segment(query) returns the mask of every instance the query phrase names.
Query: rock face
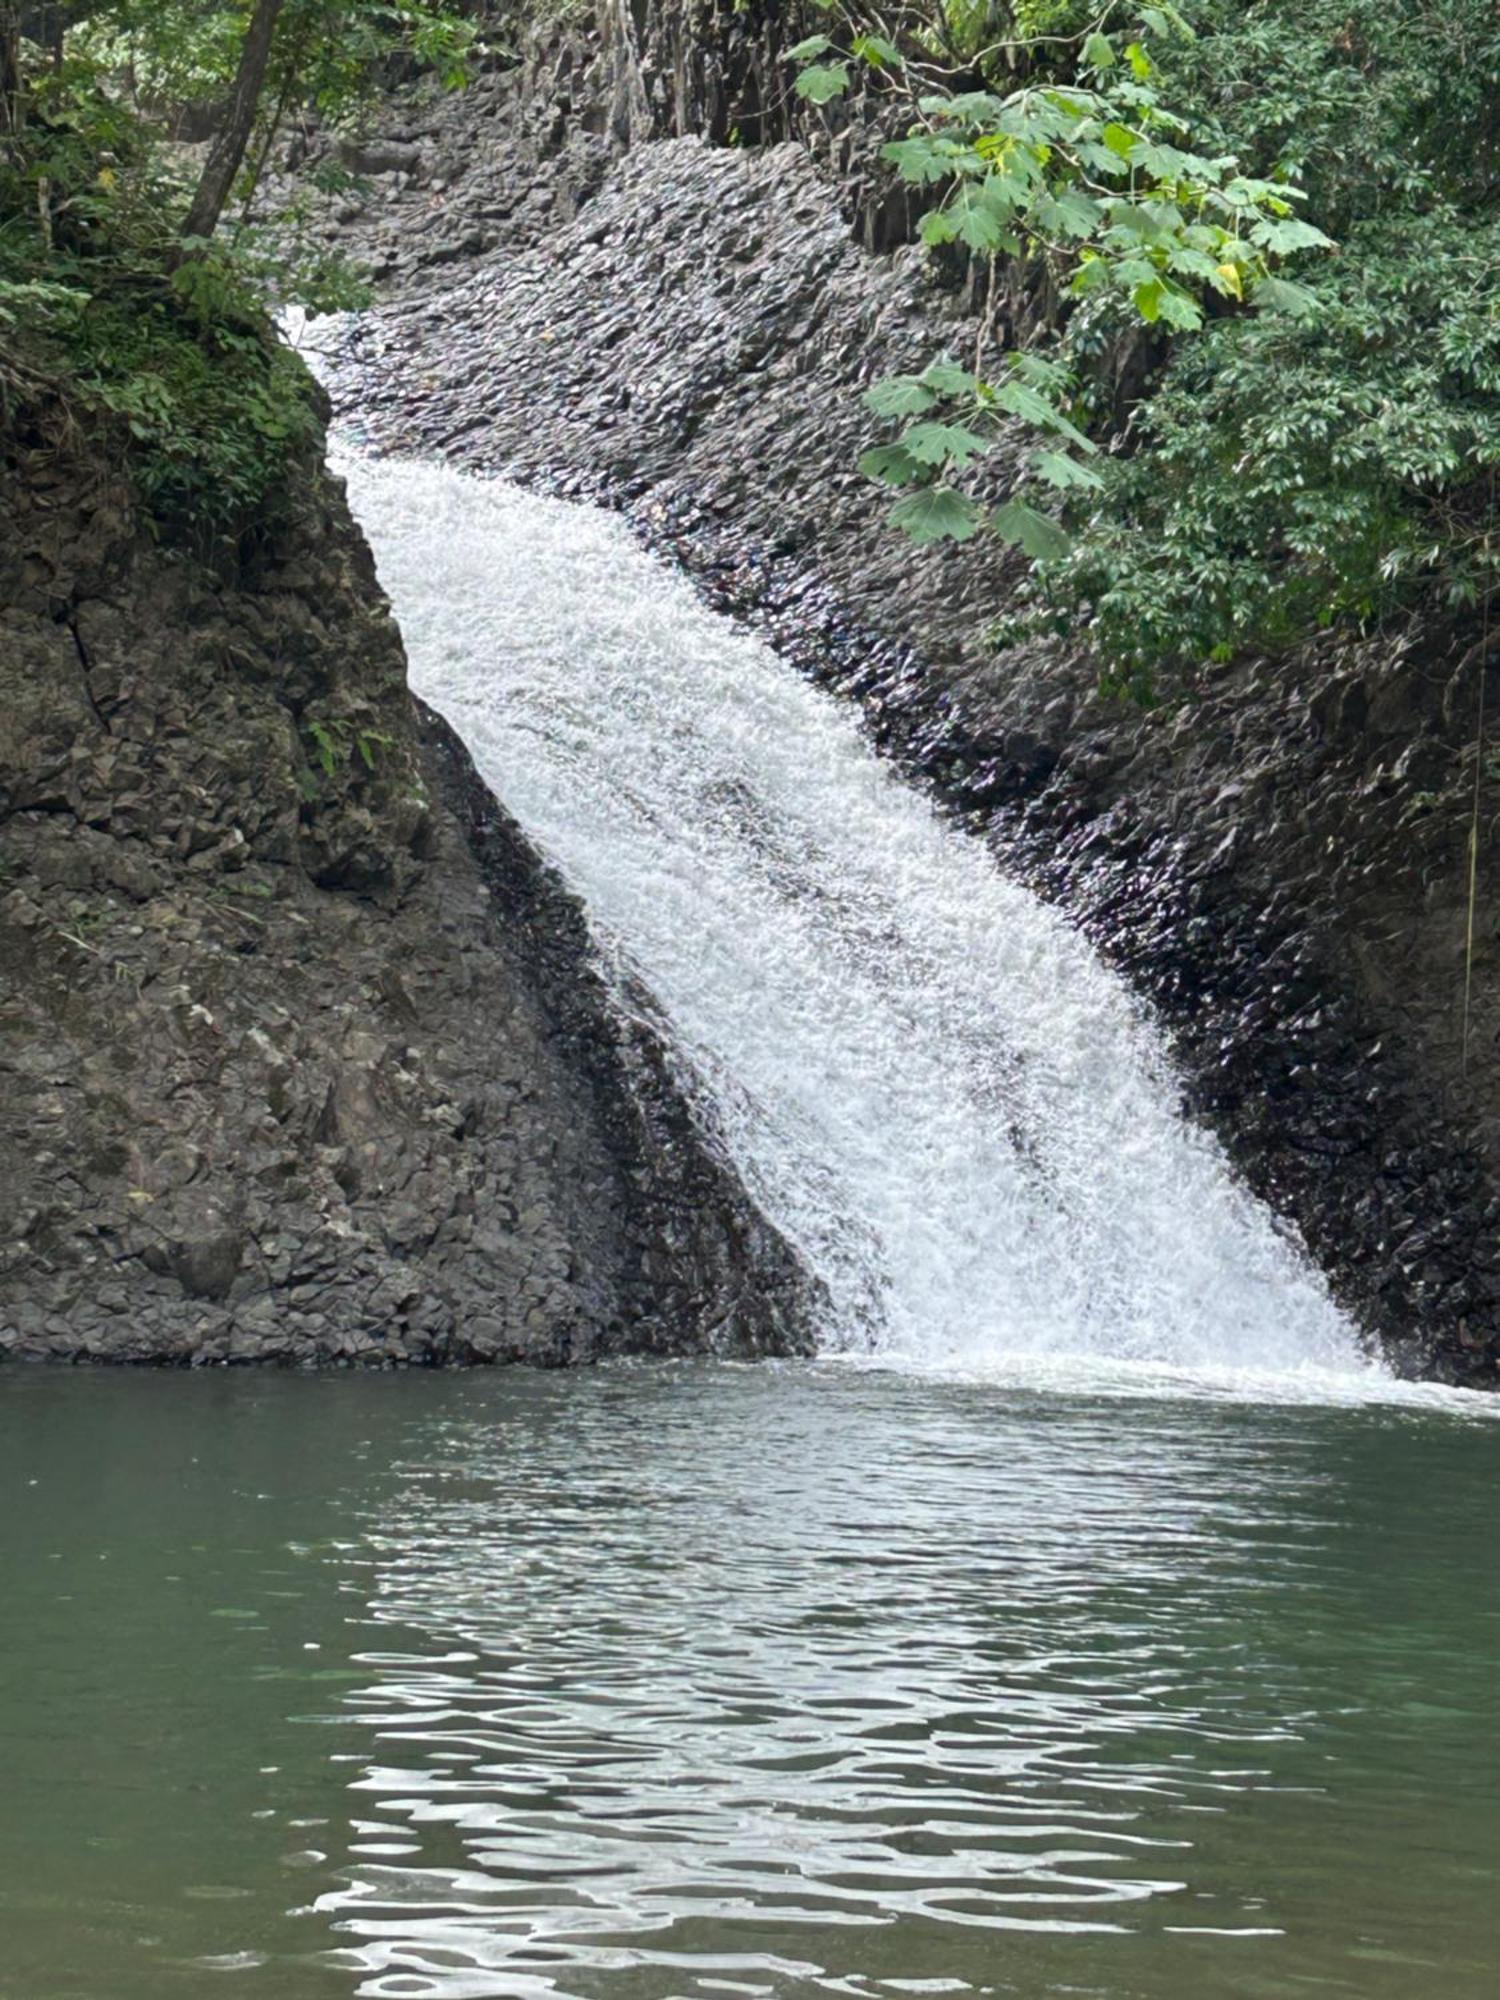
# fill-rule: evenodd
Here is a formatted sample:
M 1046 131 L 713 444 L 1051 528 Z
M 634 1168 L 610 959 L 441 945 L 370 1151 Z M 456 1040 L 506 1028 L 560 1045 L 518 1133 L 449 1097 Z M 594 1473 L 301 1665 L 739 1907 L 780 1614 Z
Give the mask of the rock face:
M 820 143 L 842 180 L 793 142 L 753 149 L 650 135 L 693 127 L 744 139 L 735 111 L 760 103 L 751 136 L 773 139 L 764 56 L 745 46 L 701 76 L 683 70 L 683 10 L 608 8 L 606 35 L 588 51 L 573 41 L 459 99 L 399 113 L 418 162 L 378 208 L 346 211 L 341 233 L 384 268 L 390 302 L 356 333 L 342 389 L 384 446 L 428 452 L 629 509 L 644 535 L 678 554 L 715 602 L 761 623 L 787 652 L 864 703 L 874 731 L 1016 869 L 1071 908 L 1083 928 L 1159 1007 L 1173 1034 L 1187 1105 L 1216 1129 L 1248 1182 L 1298 1228 L 1346 1303 L 1409 1370 L 1483 1385 L 1500 1379 L 1500 1051 L 1489 831 L 1500 793 L 1482 769 L 1480 893 L 1465 1011 L 1469 815 L 1480 652 L 1334 639 L 1294 660 L 1214 669 L 1182 709 L 1147 716 L 1097 695 L 1097 667 L 1076 647 L 995 654 L 986 637 L 1014 582 L 1013 559 L 989 544 L 918 555 L 880 527 L 881 499 L 852 469 L 868 434 L 856 392 L 871 376 L 974 345 L 960 299 L 934 291 L 914 250 L 867 251 L 902 232 L 881 211 L 850 122 Z
M 3 470 L 0 571 L 0 1355 L 162 1361 L 574 1361 L 616 1352 L 756 1354 L 804 1347 L 817 1302 L 798 1267 L 697 1133 L 649 1029 L 620 1025 L 593 970 L 582 915 L 485 792 L 451 732 L 410 702 L 400 641 L 336 482 L 310 469 L 294 520 L 222 575 L 157 549 L 94 470 L 12 457 Z

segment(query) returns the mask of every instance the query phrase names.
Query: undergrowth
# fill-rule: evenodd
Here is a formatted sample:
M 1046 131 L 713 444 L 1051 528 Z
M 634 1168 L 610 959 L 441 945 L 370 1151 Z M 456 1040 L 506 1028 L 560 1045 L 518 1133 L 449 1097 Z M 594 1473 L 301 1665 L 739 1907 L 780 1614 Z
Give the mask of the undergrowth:
M 441 83 L 460 84 L 474 27 L 432 0 L 393 9 L 367 0 L 284 0 L 226 225 L 203 237 L 183 234 L 198 162 L 169 137 L 181 109 L 230 90 L 245 41 L 246 8 L 170 0 L 113 0 L 79 9 L 81 19 L 48 49 L 22 40 L 0 16 L 0 315 L 0 418 L 30 450 L 65 451 L 82 440 L 126 475 L 147 520 L 164 539 L 203 550 L 275 523 L 297 487 L 292 470 L 321 444 L 322 396 L 299 358 L 276 337 L 274 311 L 289 302 L 322 312 L 358 306 L 368 294 L 358 271 L 310 247 L 303 226 L 308 187 L 263 216 L 255 211 L 262 175 L 288 114 L 303 105 L 336 127 L 371 98 L 392 55 L 430 64 Z

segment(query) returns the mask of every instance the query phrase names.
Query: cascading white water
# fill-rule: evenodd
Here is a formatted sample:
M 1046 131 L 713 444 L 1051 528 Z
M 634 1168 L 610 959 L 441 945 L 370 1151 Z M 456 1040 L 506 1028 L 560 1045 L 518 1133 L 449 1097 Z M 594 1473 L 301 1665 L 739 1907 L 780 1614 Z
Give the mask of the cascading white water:
M 1024 1356 L 1098 1356 L 1187 1368 L 1357 1371 L 1368 1365 L 1317 1276 L 1231 1178 L 1215 1143 L 1183 1120 L 1156 1034 L 1126 991 L 1062 917 L 998 874 L 982 846 L 946 823 L 867 746 L 852 711 L 810 686 L 757 639 L 702 607 L 688 583 L 635 547 L 625 526 L 601 513 L 437 467 L 348 457 L 341 464 L 406 639 L 414 686 L 458 728 L 486 780 L 582 897 L 615 977 L 638 979 L 652 994 L 685 1071 L 757 1203 L 824 1279 L 834 1307 L 826 1345 L 925 1362 Z

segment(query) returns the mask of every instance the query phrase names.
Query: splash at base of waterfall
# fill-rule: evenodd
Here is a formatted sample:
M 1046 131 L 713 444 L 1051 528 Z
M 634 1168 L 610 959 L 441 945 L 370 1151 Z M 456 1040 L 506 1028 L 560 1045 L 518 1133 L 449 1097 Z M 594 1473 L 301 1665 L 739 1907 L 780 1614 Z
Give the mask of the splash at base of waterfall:
M 1215 1142 L 1185 1120 L 1156 1029 L 1064 917 L 998 873 L 982 845 L 946 822 L 866 744 L 854 714 L 806 683 L 760 641 L 701 605 L 689 584 L 642 551 L 610 516 L 446 469 L 346 455 L 340 463 L 406 639 L 414 686 L 460 730 L 482 774 L 583 900 L 613 976 L 651 992 L 690 1088 L 760 1207 L 825 1283 L 835 1312 L 825 1347 L 920 1366 L 1022 1366 L 1037 1374 L 1099 1357 L 1123 1367 L 1370 1379 L 1374 1371 L 1307 1259 L 1233 1179 Z

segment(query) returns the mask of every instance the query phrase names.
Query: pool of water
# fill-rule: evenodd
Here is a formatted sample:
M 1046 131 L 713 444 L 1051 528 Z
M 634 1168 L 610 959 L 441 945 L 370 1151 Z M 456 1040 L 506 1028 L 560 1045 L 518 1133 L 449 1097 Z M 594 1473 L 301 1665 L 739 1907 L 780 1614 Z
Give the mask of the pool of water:
M 0 1377 L 0 2000 L 158 2000 L 223 1991 L 262 2000 L 344 1995 L 686 2000 L 686 1996 L 987 1994 L 1139 2000 L 1345 1995 L 1371 2000 L 1491 2000 L 1500 1958 L 1500 1581 L 1491 1543 L 1500 1428 L 1451 1405 L 1277 1403 L 1036 1388 L 809 1365 L 415 1377 L 114 1376 L 11 1372 Z

